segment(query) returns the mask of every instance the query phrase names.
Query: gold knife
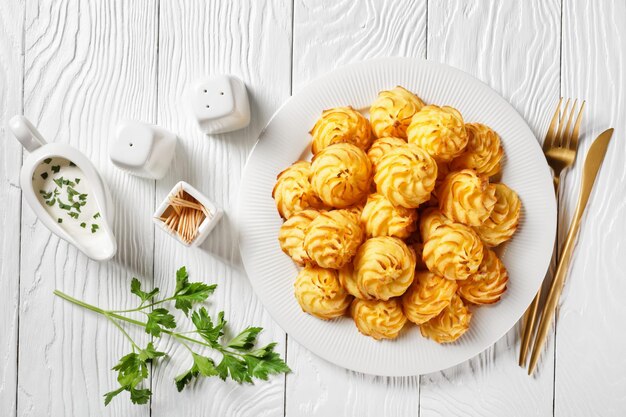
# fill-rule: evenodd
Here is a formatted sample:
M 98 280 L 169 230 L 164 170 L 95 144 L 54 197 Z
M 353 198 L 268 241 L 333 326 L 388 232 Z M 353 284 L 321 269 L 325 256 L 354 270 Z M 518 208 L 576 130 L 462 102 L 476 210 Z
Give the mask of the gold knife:
M 598 172 L 603 161 L 614 129 L 610 128 L 599 135 L 590 148 L 586 157 L 582 175 L 581 190 L 573 217 L 552 284 L 551 285 L 537 332 L 529 367 L 528 374 L 532 374 L 536 366 L 552 322 L 553 317 L 564 285 L 565 277 L 573 250 L 577 234 L 580 227 L 581 218 L 586 206 Z

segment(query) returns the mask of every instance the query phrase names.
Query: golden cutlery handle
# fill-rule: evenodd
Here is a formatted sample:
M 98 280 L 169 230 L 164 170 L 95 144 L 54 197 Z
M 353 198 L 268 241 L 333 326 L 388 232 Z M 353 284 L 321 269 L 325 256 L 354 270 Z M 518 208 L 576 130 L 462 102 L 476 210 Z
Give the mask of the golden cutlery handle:
M 535 327 L 537 322 L 537 314 L 543 286 L 540 286 L 535 297 L 527 309 L 524 318 L 519 360 L 518 362 L 520 367 L 524 366 L 526 362 L 529 347 L 534 334 Z M 560 173 L 553 176 L 553 182 L 557 204 L 558 204 L 559 193 Z M 557 254 L 558 256 L 558 249 Z
M 519 366 L 523 367 L 525 365 L 528 351 L 534 330 L 535 326 L 539 302 L 541 294 L 541 286 L 535 297 L 529 306 L 524 316 L 522 337 L 520 351 L 519 362 Z
M 580 226 L 580 221 L 582 213 L 581 206 L 581 201 L 579 200 L 561 255 L 554 278 L 551 284 L 542 315 L 539 324 L 530 362 L 528 374 L 532 374 L 536 366 L 546 340 L 560 297 L 564 284 L 566 274 L 575 243 L 577 234 Z

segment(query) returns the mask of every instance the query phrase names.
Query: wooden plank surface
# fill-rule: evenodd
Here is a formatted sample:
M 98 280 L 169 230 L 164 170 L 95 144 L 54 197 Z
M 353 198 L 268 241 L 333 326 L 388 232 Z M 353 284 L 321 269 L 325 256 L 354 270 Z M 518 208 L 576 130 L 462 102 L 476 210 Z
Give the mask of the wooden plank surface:
M 396 56 L 425 57 L 426 25 L 426 1 L 369 1 L 365 2 L 341 1 L 308 1 L 296 0 L 295 5 L 294 26 L 293 91 L 296 92 L 312 80 L 334 69 L 349 63 L 375 57 Z M 419 403 L 419 377 L 397 378 L 374 377 L 349 371 L 331 364 L 317 357 L 293 340 L 289 338 L 288 349 L 288 363 L 295 372 L 287 377 L 287 416 L 375 416 L 418 415 Z
M 626 337 L 621 329 L 626 318 L 626 305 L 619 296 L 626 291 L 623 232 L 626 228 L 626 147 L 621 127 L 626 123 L 624 81 L 626 6 L 621 1 L 589 2 L 581 0 L 518 1 L 424 0 L 361 0 L 179 1 L 17 0 L 0 3 L 0 329 L 0 416 L 169 416 L 173 415 L 276 416 L 442 416 L 457 415 L 496 416 L 622 416 L 626 410 Z M 427 57 L 467 71 L 499 91 L 523 116 L 541 141 L 549 112 L 559 95 L 588 99 L 582 143 L 583 152 L 598 133 L 611 125 L 617 129 L 586 215 L 559 312 L 556 337 L 551 337 L 534 379 L 516 365 L 519 346 L 517 327 L 483 354 L 450 370 L 414 378 L 379 378 L 350 372 L 321 360 L 286 335 L 267 314 L 249 286 L 238 252 L 235 219 L 237 192 L 243 166 L 259 132 L 283 101 L 315 78 L 348 63 L 381 56 Z M 190 365 L 186 351 L 165 337 L 157 343 L 171 354 L 166 367 L 155 367 L 151 384 L 155 395 L 150 407 L 138 407 L 121 397 L 104 409 L 101 395 L 117 385 L 110 367 L 130 348 L 119 332 L 101 318 L 52 297 L 55 288 L 106 307 L 132 307 L 135 302 L 127 293 L 131 275 L 171 292 L 174 270 L 186 264 L 193 278 L 220 285 L 209 306 L 212 312 L 224 309 L 234 332 L 251 323 L 266 327 L 261 341 L 277 340 L 294 373 L 249 387 L 207 379 L 178 394 L 171 379 Z M 36 123 L 47 140 L 75 145 L 92 160 L 110 186 L 115 202 L 119 254 L 109 263 L 94 263 L 47 231 L 22 200 L 18 180 L 22 149 L 5 127 L 9 117 L 22 112 Z M 253 118 L 250 128 L 230 134 L 208 136 L 201 134 L 185 107 L 184 90 L 196 78 L 222 72 L 238 75 L 247 83 Z M 107 157 L 116 122 L 124 117 L 157 123 L 179 135 L 179 144 L 171 172 L 158 182 L 135 178 L 114 168 Z M 151 213 L 178 180 L 188 181 L 226 210 L 226 216 L 201 248 L 187 250 L 152 225 Z M 574 204 L 583 161 L 581 157 L 564 181 L 559 225 L 562 239 Z M 146 341 L 141 331 L 131 329 L 131 335 Z
M 209 306 L 211 313 L 224 309 L 233 333 L 251 324 L 265 327 L 261 341 L 279 341 L 278 351 L 285 353 L 285 335 L 271 319 L 254 295 L 245 274 L 239 253 L 234 218 L 239 180 L 247 157 L 261 129 L 281 103 L 289 96 L 291 51 L 291 1 L 245 2 L 191 0 L 162 2 L 160 11 L 158 123 L 174 131 L 180 138 L 173 166 L 166 177 L 157 183 L 157 201 L 161 200 L 179 180 L 187 181 L 225 210 L 225 216 L 200 248 L 187 249 L 161 231 L 156 230 L 155 263 L 155 282 L 163 291 L 172 291 L 174 287 L 173 273 L 180 265 L 186 265 L 192 279 L 219 284 Z M 189 353 L 181 346 L 164 339 L 159 343 L 171 353 L 168 368 L 158 368 L 154 371 L 152 416 L 284 416 L 284 377 L 274 377 L 268 382 L 259 382 L 255 385 L 240 385 L 215 378 L 194 384 L 181 393 L 176 391 L 172 378 L 191 366 Z M 227 134 L 209 136 L 202 134 L 187 108 L 183 95 L 186 88 L 197 79 L 220 73 L 235 74 L 246 83 L 251 104 L 252 121 L 248 128 Z
M 118 254 L 111 262 L 97 263 L 89 260 L 72 246 L 53 235 L 40 223 L 27 205 L 23 204 L 21 258 L 19 373 L 17 416 L 87 416 L 92 415 L 147 416 L 150 408 L 133 406 L 127 398 L 119 398 L 105 408 L 102 395 L 117 386 L 116 376 L 110 369 L 122 355 L 130 352 L 130 346 L 120 333 L 103 318 L 53 297 L 54 288 L 105 307 L 130 307 L 136 304 L 128 289 L 132 274 L 148 281 L 152 276 L 153 233 L 151 215 L 154 197 L 154 183 L 133 177 L 114 168 L 108 159 L 108 147 L 117 121 L 122 118 L 150 120 L 154 118 L 156 85 L 156 5 L 152 0 L 123 3 L 116 2 L 28 1 L 26 9 L 24 114 L 37 125 L 46 140 L 73 145 L 86 154 L 100 171 L 109 185 L 115 202 L 116 218 L 113 229 L 119 243 Z M 133 336 L 143 337 L 142 332 L 131 330 Z
M 559 1 L 481 1 L 451 1 L 429 2 L 429 19 L 428 58 L 449 64 L 473 75 L 485 82 L 505 97 L 528 122 L 537 137 L 543 140 L 547 117 L 559 95 L 560 7 Z M 506 336 L 480 355 L 452 369 L 421 377 L 420 416 L 464 415 L 469 416 L 544 416 L 552 414 L 553 358 L 552 343 L 550 339 L 540 371 L 534 378 L 527 377 L 526 371 L 517 365 L 520 329 L 517 325 Z
M 624 232 L 626 228 L 626 145 L 624 131 L 626 123 L 626 87 L 624 67 L 626 56 L 626 5 L 622 2 L 589 2 L 574 0 L 565 0 L 563 6 L 563 36 L 562 87 L 564 96 L 587 99 L 586 115 L 581 142 L 583 155 L 597 135 L 609 127 L 616 128 L 584 217 L 559 310 L 556 343 L 557 348 L 555 388 L 555 416 L 623 416 L 626 408 L 626 359 L 623 353 L 626 346 L 626 337 L 622 329 L 626 318 L 626 305 L 620 296 L 626 292 L 626 265 Z M 566 208 L 570 216 L 575 204 L 584 158 L 578 158 L 572 172 L 567 175 L 564 194 L 568 196 Z
M 20 238 L 21 192 L 18 179 L 22 152 L 21 147 L 5 125 L 11 116 L 22 112 L 23 66 L 22 54 L 23 40 L 24 2 L 0 2 L 0 121 L 0 187 L 0 336 L 0 396 L 0 414 L 7 417 L 16 416 L 18 321 L 19 287 L 20 271 Z

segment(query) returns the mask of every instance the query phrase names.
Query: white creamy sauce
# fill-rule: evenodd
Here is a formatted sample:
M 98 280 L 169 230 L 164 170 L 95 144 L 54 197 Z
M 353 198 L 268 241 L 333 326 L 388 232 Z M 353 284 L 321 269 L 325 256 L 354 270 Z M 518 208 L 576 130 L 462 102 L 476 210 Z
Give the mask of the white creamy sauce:
M 66 159 L 57 157 L 44 160 L 36 169 L 33 176 L 33 187 L 41 204 L 55 222 L 76 239 L 86 243 L 103 234 L 102 227 L 103 222 L 91 188 L 81 169 Z

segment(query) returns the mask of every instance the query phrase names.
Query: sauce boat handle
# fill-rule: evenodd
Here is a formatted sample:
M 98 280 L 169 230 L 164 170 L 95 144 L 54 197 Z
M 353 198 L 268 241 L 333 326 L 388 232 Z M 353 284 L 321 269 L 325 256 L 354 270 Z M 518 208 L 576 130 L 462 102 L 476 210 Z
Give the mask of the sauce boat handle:
M 32 152 L 46 144 L 46 142 L 39 132 L 29 120 L 25 116 L 17 115 L 10 118 L 8 125 L 13 134 L 27 151 Z

